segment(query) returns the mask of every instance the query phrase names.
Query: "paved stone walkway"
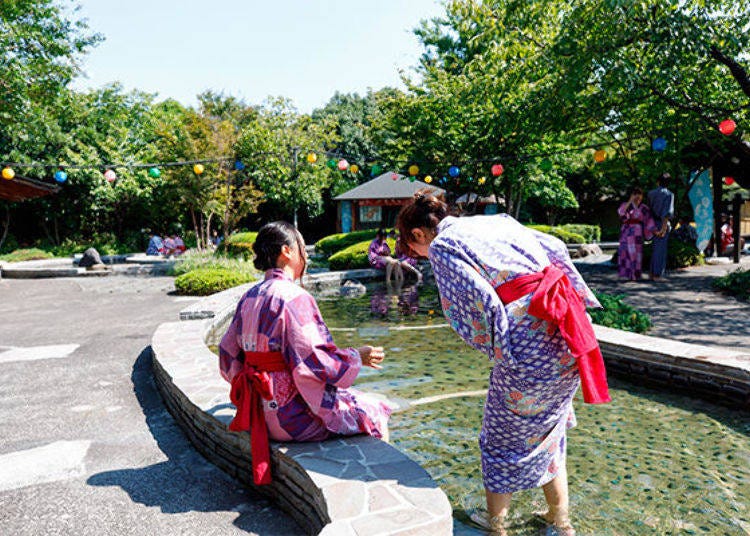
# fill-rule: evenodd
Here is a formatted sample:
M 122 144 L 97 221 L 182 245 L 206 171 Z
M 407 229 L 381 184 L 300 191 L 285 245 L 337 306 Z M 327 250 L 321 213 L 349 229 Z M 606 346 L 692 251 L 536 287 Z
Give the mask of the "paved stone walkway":
M 653 323 L 649 335 L 674 339 L 688 343 L 746 349 L 750 352 L 750 304 L 716 291 L 710 286 L 713 279 L 739 268 L 750 269 L 750 257 L 744 256 L 740 266 L 733 264 L 707 265 L 672 271 L 662 281 L 655 282 L 645 279 L 639 282 L 622 281 L 618 279 L 616 266 L 609 264 L 607 256 L 577 264 L 579 270 L 593 289 L 613 294 L 623 294 L 626 302 L 650 315 Z
M 170 296 L 172 277 L 128 277 L 114 275 L 106 278 L 23 280 L 0 279 L 0 499 L 0 533 L 17 536 L 36 535 L 220 535 L 239 534 L 292 535 L 301 533 L 299 527 L 269 501 L 255 496 L 197 453 L 168 413 L 154 385 L 147 347 L 158 324 L 176 320 L 179 311 L 189 303 L 185 298 Z

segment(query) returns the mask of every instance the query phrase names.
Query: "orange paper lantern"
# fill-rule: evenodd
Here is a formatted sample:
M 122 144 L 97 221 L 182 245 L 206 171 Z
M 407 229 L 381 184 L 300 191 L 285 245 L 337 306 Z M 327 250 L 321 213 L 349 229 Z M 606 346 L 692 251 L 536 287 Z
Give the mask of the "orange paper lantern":
M 599 163 L 603 162 L 606 158 L 606 156 L 607 156 L 605 151 L 600 149 L 600 150 L 595 151 L 594 156 L 594 158 L 595 162 Z

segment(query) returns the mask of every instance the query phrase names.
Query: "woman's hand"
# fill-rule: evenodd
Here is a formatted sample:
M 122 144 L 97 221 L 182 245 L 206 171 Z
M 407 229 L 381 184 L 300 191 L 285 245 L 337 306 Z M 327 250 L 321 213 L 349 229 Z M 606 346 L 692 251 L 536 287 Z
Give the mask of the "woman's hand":
M 358 349 L 363 365 L 377 369 L 381 369 L 380 362 L 381 364 L 385 356 L 383 347 L 363 346 Z

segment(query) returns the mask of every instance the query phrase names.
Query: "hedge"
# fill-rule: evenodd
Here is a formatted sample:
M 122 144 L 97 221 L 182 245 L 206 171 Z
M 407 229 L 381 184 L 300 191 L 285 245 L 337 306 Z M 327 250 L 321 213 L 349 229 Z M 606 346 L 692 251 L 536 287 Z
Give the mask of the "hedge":
M 329 268 L 334 271 L 351 269 L 366 268 L 370 267 L 369 261 L 367 257 L 369 246 L 372 240 L 366 240 L 350 246 L 336 253 L 329 258 Z M 395 240 L 387 238 L 387 242 L 393 254 L 395 248 Z
M 568 232 L 582 236 L 586 243 L 597 243 L 601 242 L 601 228 L 597 225 L 582 224 L 578 223 L 571 224 L 565 224 L 558 227 Z
M 568 231 L 561 227 L 554 227 L 546 225 L 526 225 L 526 227 L 545 233 L 560 239 L 567 244 L 582 244 L 587 242 L 584 236 Z
M 256 280 L 256 276 L 252 274 L 223 269 L 211 268 L 205 269 L 197 269 L 186 273 L 176 278 L 174 282 L 177 293 L 182 295 L 203 296 L 209 295 L 218 292 L 249 282 Z
M 638 310 L 623 301 L 624 295 L 614 295 L 598 292 L 593 292 L 603 307 L 603 309 L 596 309 L 592 308 L 588 310 L 593 322 L 600 325 L 631 332 L 642 333 L 646 332 L 652 325 L 649 315 Z
M 712 285 L 716 288 L 731 295 L 737 296 L 741 300 L 750 300 L 750 270 L 740 268 L 736 270 L 713 280 Z
M 254 254 L 252 250 L 252 246 L 257 238 L 257 232 L 240 232 L 231 235 L 224 240 L 216 250 L 216 254 L 227 254 L 231 256 L 240 256 L 247 259 L 253 258 Z
M 327 236 L 321 239 L 315 244 L 316 252 L 329 256 L 348 247 L 359 243 L 368 239 L 368 244 L 376 237 L 377 230 L 372 229 L 370 230 L 355 231 L 348 233 L 340 233 Z

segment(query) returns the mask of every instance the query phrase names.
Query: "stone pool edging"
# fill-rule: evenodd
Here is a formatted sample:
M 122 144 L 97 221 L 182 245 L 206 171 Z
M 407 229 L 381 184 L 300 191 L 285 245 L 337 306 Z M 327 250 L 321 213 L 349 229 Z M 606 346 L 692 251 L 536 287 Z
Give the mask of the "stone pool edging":
M 67 258 L 56 258 L 16 262 L 0 262 L 0 277 L 11 279 L 32 279 L 66 277 L 100 277 L 114 274 L 127 275 L 166 275 L 174 264 L 176 260 L 159 257 L 149 257 L 139 254 L 128 254 L 124 255 L 108 255 L 102 256 L 102 260 L 107 267 L 105 270 L 89 270 L 77 266 L 81 255 L 77 255 Z
M 253 282 L 205 298 L 181 311 L 181 321 L 161 324 L 152 337 L 153 372 L 156 384 L 168 408 L 192 442 L 203 455 L 222 469 L 248 486 L 274 500 L 310 534 L 339 535 L 369 535 L 382 534 L 415 535 L 452 534 L 452 509 L 447 497 L 424 469 L 393 446 L 368 436 L 358 436 L 328 440 L 320 443 L 273 443 L 271 460 L 274 482 L 269 486 L 253 486 L 250 462 L 249 434 L 229 432 L 226 428 L 236 412 L 228 399 L 229 385 L 219 376 L 217 357 L 205 343 L 233 314 L 238 300 Z M 339 285 L 346 279 L 366 280 L 381 277 L 383 273 L 373 269 L 308 275 L 304 281 L 305 287 L 318 289 L 327 285 Z
M 750 410 L 750 354 L 724 347 L 696 345 L 675 340 L 622 331 L 595 324 L 594 328 L 609 373 L 625 377 L 632 381 L 651 384 L 689 393 L 704 399 L 745 410 Z

